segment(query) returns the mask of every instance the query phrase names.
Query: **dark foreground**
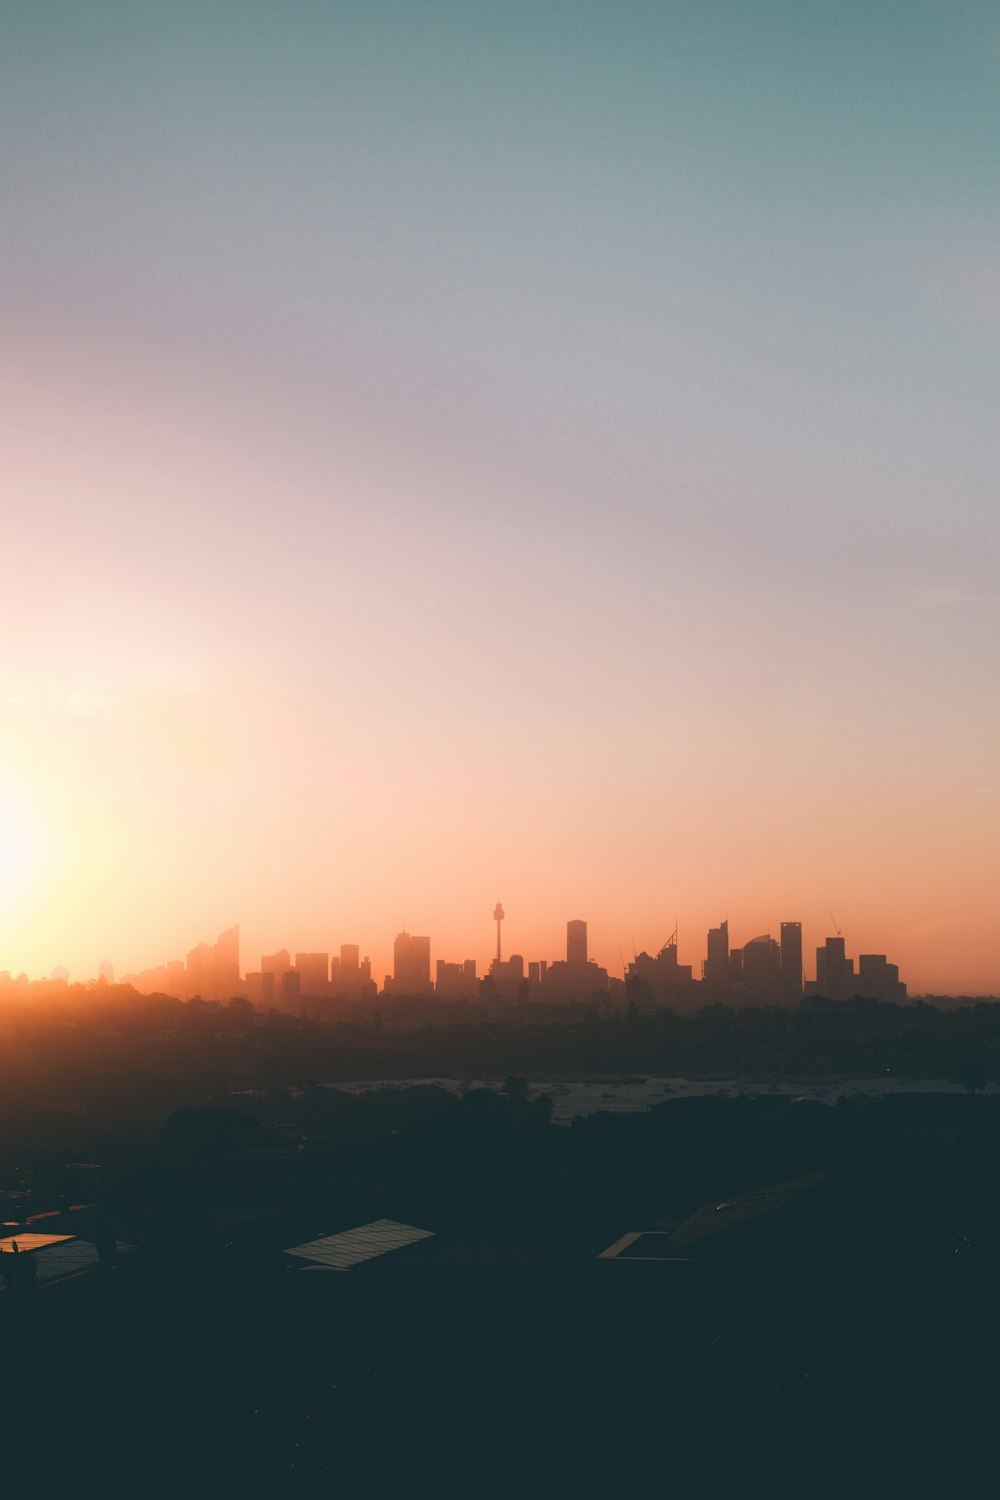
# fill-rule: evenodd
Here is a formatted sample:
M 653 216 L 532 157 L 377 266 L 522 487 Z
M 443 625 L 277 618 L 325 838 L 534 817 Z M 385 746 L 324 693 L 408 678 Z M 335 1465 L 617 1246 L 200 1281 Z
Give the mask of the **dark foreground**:
M 64 1209 L 23 1229 L 72 1232 L 102 1252 L 94 1269 L 40 1285 L 9 1275 L 0 1302 L 4 1351 L 5 1475 L 42 1493 L 149 1496 L 636 1494 L 694 1485 L 699 1493 L 970 1493 L 994 1474 L 1000 1231 L 1000 1099 L 932 1094 L 825 1105 L 780 1098 L 672 1100 L 643 1116 L 595 1116 L 558 1130 L 515 1079 L 501 1096 L 480 1091 L 459 1102 L 430 1089 L 399 1096 L 379 1129 L 346 1133 L 330 1126 L 331 1096 L 316 1090 L 313 1125 L 282 1141 L 248 1132 L 246 1117 L 217 1109 L 174 1116 L 158 1159 L 105 1181 L 93 1208 Z M 345 1270 L 316 1269 L 288 1248 L 382 1218 L 434 1233 Z

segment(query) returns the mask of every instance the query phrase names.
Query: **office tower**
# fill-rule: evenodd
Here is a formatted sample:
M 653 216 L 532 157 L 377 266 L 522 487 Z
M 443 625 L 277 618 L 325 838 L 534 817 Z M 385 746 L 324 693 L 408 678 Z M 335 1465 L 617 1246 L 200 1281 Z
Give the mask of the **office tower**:
M 363 964 L 360 960 L 360 949 L 358 944 L 340 944 L 339 956 L 332 957 L 330 967 L 330 977 L 331 991 L 334 997 L 356 1001 L 362 997 L 370 980 L 370 961 L 366 958 Z
M 865 954 L 859 957 L 857 983 L 855 989 L 859 996 L 889 1003 L 901 1003 L 906 997 L 906 985 L 900 983 L 898 965 L 888 963 L 885 955 Z
M 110 960 L 105 959 L 99 964 L 98 971 L 98 979 L 103 980 L 110 985 L 114 984 L 115 980 L 115 972 L 114 967 Z
M 397 936 L 394 943 L 394 968 L 392 989 L 395 994 L 415 996 L 428 993 L 431 988 L 430 965 L 430 936 L 412 936 L 404 931 Z
M 587 923 L 583 920 L 576 919 L 567 921 L 567 938 L 566 961 L 569 966 L 579 968 L 586 966 L 588 959 Z
M 692 1005 L 696 991 L 692 977 L 692 966 L 678 964 L 677 932 L 675 931 L 654 958 L 644 951 L 639 953 L 628 967 L 626 977 L 626 994 L 639 1010 L 650 1010 L 655 1004 L 678 1009 L 685 1009 Z M 606 971 L 600 970 L 601 974 L 609 981 Z
M 885 955 L 863 954 L 859 957 L 857 992 L 859 996 L 882 1001 L 886 999 L 887 977 L 887 961 Z
M 245 977 L 246 981 L 247 998 L 252 1006 L 259 1011 L 266 1012 L 272 1009 L 275 1003 L 275 976 L 273 972 L 248 971 Z
M 186 987 L 189 998 L 196 995 L 204 999 L 214 998 L 215 989 L 214 982 L 214 952 L 211 946 L 203 940 L 186 955 Z
M 296 969 L 287 969 L 280 975 L 280 1008 L 286 1011 L 293 1011 L 297 1010 L 301 995 L 301 977 Z
M 713 993 L 721 992 L 728 988 L 730 982 L 728 921 L 724 920 L 717 928 L 709 930 L 707 937 L 707 956 L 704 969 L 704 977 L 706 984 Z
M 449 962 L 439 959 L 436 964 L 435 994 L 442 998 L 457 1001 L 470 1001 L 476 998 L 478 987 L 475 960 L 466 960 L 462 962 Z
M 301 952 L 295 954 L 295 968 L 300 977 L 300 993 L 305 996 L 317 996 L 326 994 L 329 987 L 328 975 L 330 968 L 329 954 L 325 952 Z
M 846 959 L 845 940 L 839 934 L 835 937 L 828 937 L 823 947 L 816 950 L 816 993 L 830 1000 L 841 1000 L 850 998 L 856 991 L 853 960 Z
M 782 922 L 780 928 L 780 979 L 782 995 L 788 1000 L 796 1000 L 801 997 L 803 976 L 802 938 L 801 922 Z
M 219 935 L 212 951 L 212 993 L 214 998 L 231 998 L 240 991 L 239 943 L 239 926 L 235 925 Z
M 279 950 L 271 955 L 261 955 L 261 973 L 274 975 L 276 993 L 280 993 L 280 983 L 282 975 L 291 969 L 291 958 L 288 950 Z
M 743 948 L 732 948 L 729 954 L 729 967 L 730 983 L 734 985 L 743 983 Z
M 743 946 L 743 983 L 748 996 L 758 1000 L 777 1001 L 780 978 L 780 945 L 767 933 L 751 940 Z

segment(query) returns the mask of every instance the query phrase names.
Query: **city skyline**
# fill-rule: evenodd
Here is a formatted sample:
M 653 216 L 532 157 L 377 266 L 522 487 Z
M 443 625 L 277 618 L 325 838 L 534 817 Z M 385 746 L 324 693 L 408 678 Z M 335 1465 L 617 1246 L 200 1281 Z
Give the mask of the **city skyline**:
M 5 491 L 0 690 L 0 949 L 19 970 L 86 969 L 112 951 L 120 972 L 238 914 L 256 949 L 309 949 L 323 932 L 436 931 L 447 954 L 479 949 L 480 892 L 507 892 L 518 949 L 544 952 L 567 910 L 589 910 L 601 959 L 659 941 L 664 921 L 698 933 L 739 910 L 759 932 L 794 910 L 812 930 L 829 907 L 860 947 L 892 950 L 918 991 L 1000 989 L 1000 738 L 996 390 L 1000 332 L 996 286 L 999 23 L 977 0 L 901 0 L 794 15 L 780 3 L 445 4 L 138 6 L 41 1 L 9 8 L 0 58 L 1 180 L 7 230 L 0 258 L 0 419 Z
M 498 902 L 491 916 L 457 938 L 438 935 L 452 931 L 446 921 L 428 920 L 430 946 L 421 961 L 432 978 L 435 964 L 458 965 L 472 961 L 480 978 L 487 973 L 498 952 L 497 911 L 502 912 L 504 957 L 517 953 L 526 963 L 563 949 L 566 943 L 566 918 L 545 922 L 511 907 L 516 921 L 508 929 L 506 908 Z M 762 934 L 779 936 L 785 927 L 795 926 L 808 936 L 799 938 L 806 968 L 812 966 L 812 934 L 824 941 L 845 931 L 851 950 L 858 954 L 891 950 L 907 975 L 910 998 L 923 994 L 960 994 L 992 996 L 1000 992 L 1000 973 L 995 984 L 973 989 L 948 981 L 948 959 L 940 959 L 932 971 L 944 977 L 942 983 L 922 983 L 874 918 L 842 929 L 829 906 L 825 912 L 806 922 L 765 916 L 757 922 L 738 919 L 732 926 L 732 948 L 739 948 Z M 710 916 L 703 926 L 680 905 L 688 920 L 664 919 L 659 925 L 610 932 L 588 918 L 582 920 L 584 950 L 590 949 L 590 958 L 618 980 L 636 953 L 655 954 L 671 940 L 690 957 L 695 977 L 700 979 L 703 959 L 711 963 L 712 942 L 721 929 Z M 274 951 L 307 957 L 315 952 L 318 937 L 328 943 L 327 956 L 349 948 L 357 958 L 363 952 L 369 975 L 381 990 L 384 977 L 395 973 L 394 944 L 411 933 L 402 923 L 394 940 L 389 934 L 392 924 L 378 923 L 376 941 L 344 944 L 336 931 L 350 931 L 346 923 L 326 923 L 326 932 L 336 929 L 332 938 L 303 923 L 291 924 L 296 941 L 286 935 Z M 59 949 L 57 962 L 42 961 L 33 969 L 18 964 L 0 949 L 0 972 L 26 973 L 32 978 L 56 973 L 75 982 L 90 982 L 106 968 L 119 976 L 144 972 L 168 960 L 147 961 L 148 953 L 129 964 L 118 961 L 111 939 L 99 959 L 65 963 L 66 953 Z M 252 929 L 236 923 L 242 953 L 260 956 L 284 936 L 270 923 Z M 174 964 L 212 948 L 201 936 L 193 949 L 188 949 L 183 938 L 175 948 Z M 720 921 L 723 931 L 731 926 L 727 916 Z M 271 942 L 261 940 L 260 931 L 271 934 Z M 250 964 L 243 961 L 240 972 L 250 971 Z
M 811 952 L 800 921 L 781 920 L 778 940 L 767 930 L 730 943 L 729 918 L 704 933 L 704 957 L 684 965 L 678 926 L 661 942 L 647 948 L 633 943 L 631 961 L 619 943 L 617 969 L 600 962 L 591 950 L 588 919 L 570 918 L 564 924 L 564 957 L 510 951 L 502 958 L 499 929 L 495 954 L 481 967 L 481 958 L 435 952 L 432 936 L 399 931 L 394 940 L 391 965 L 383 974 L 358 943 L 339 943 L 339 951 L 278 949 L 255 960 L 243 958 L 239 923 L 223 931 L 212 945 L 202 939 L 182 958 L 176 958 L 122 974 L 121 981 L 145 992 L 160 990 L 182 996 L 197 994 L 219 999 L 231 994 L 245 995 L 259 1008 L 294 1006 L 301 998 L 326 994 L 356 1000 L 381 994 L 413 997 L 425 994 L 454 999 L 472 999 L 481 979 L 490 977 L 512 1001 L 523 981 L 530 981 L 536 999 L 542 982 L 549 1000 L 582 999 L 591 983 L 595 991 L 643 977 L 667 1004 L 671 991 L 695 981 L 705 1003 L 735 993 L 788 1004 L 811 992 L 842 1000 L 857 992 L 884 998 L 907 999 L 907 983 L 900 984 L 900 965 L 887 962 L 886 954 L 858 950 L 857 969 L 840 928 L 816 945 L 812 978 L 807 971 L 806 955 Z M 72 975 L 64 965 L 56 965 L 48 977 L 66 982 L 92 982 L 95 976 Z M 115 965 L 106 958 L 98 965 L 96 977 L 115 983 Z M 498 901 L 492 916 L 498 927 L 506 913 Z

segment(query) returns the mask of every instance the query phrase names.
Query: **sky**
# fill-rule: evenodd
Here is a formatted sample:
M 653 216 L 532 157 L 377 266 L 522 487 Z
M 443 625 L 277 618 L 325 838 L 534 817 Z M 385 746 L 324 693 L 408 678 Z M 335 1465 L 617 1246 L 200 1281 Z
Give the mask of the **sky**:
M 1000 5 L 993 0 L 886 0 L 836 7 L 819 0 L 288 1 L 3 0 L 0 25 L 0 969 L 90 977 L 105 956 L 122 972 L 176 956 L 238 920 L 248 969 L 263 951 L 360 945 L 381 977 L 399 928 L 432 935 L 432 957 L 489 959 L 498 894 L 512 952 L 561 957 L 567 917 L 589 920 L 591 954 L 611 969 L 678 930 L 681 961 L 700 968 L 706 928 L 728 915 L 734 944 L 800 919 L 807 953 L 839 925 L 850 953 L 886 951 L 914 992 L 1000 993 L 1000 558 Z

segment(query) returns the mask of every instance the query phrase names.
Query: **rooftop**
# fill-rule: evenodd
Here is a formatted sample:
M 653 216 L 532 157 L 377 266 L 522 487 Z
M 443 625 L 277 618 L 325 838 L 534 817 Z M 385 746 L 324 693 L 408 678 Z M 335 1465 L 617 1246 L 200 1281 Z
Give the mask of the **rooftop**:
M 298 1246 L 287 1249 L 285 1253 L 312 1262 L 313 1266 L 346 1271 L 356 1265 L 433 1236 L 433 1231 L 418 1228 L 387 1219 L 380 1220 L 333 1235 L 322 1237 Z

